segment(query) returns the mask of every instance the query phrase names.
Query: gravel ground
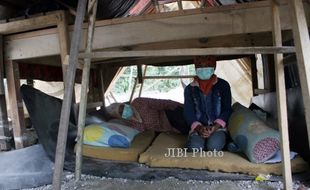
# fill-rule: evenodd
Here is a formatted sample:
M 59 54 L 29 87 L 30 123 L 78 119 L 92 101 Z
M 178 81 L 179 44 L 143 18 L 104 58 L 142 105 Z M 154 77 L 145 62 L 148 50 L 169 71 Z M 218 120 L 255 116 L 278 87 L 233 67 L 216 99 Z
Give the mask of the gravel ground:
M 247 181 L 228 181 L 224 180 L 212 181 L 197 181 L 193 180 L 185 181 L 181 181 L 172 177 L 170 177 L 164 180 L 152 181 L 130 180 L 125 179 L 98 177 L 87 175 L 82 175 L 81 181 L 75 183 L 74 174 L 69 172 L 64 173 L 62 189 L 67 189 L 74 190 L 72 189 L 87 190 L 120 189 L 133 190 L 150 190 L 154 189 L 169 190 L 175 190 L 173 189 L 182 190 L 199 190 L 203 189 L 208 190 L 242 190 L 247 189 L 260 190 L 264 190 L 283 189 L 283 182 L 271 182 L 263 181 L 265 182 Z M 293 185 L 293 190 L 310 190 L 310 188 L 305 187 L 296 180 Z M 31 190 L 48 190 L 52 189 L 52 185 L 41 186 L 43 187 L 32 188 Z

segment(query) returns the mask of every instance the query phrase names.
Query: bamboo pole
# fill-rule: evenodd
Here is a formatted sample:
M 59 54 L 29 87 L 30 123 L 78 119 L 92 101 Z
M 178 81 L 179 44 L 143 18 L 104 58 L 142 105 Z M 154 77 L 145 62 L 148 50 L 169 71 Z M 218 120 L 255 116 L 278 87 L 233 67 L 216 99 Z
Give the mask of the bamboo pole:
M 85 120 L 86 115 L 87 101 L 87 92 L 89 84 L 90 70 L 91 62 L 91 58 L 85 58 L 84 60 L 84 64 L 82 77 L 81 96 L 79 111 L 78 124 L 77 144 L 76 157 L 76 162 L 75 175 L 76 181 L 80 180 L 81 176 L 82 168 L 82 153 L 83 149 L 82 149 Z M 93 4 L 92 5 L 93 1 L 89 1 L 89 2 L 88 6 L 92 6 L 92 9 L 91 14 L 89 18 L 88 29 L 88 37 L 86 49 L 86 53 L 91 53 L 92 51 L 92 46 L 94 33 L 96 17 L 97 7 L 97 1 Z
M 3 150 L 10 150 L 10 144 L 8 141 L 9 138 L 10 140 L 9 127 L 8 118 L 6 102 L 5 96 L 4 77 L 4 70 L 3 60 L 4 62 L 3 53 L 3 37 L 4 36 L 0 35 L 0 151 Z
M 282 174 L 284 177 L 284 183 L 285 189 L 292 189 L 292 176 L 291 172 L 290 153 L 289 144 L 288 127 L 287 106 L 286 93 L 285 82 L 284 69 L 283 58 L 283 54 L 274 54 L 275 64 L 276 82 L 277 102 L 278 122 L 281 138 L 281 143 L 282 165 Z M 271 0 L 272 18 L 273 27 L 272 30 L 273 38 L 273 42 L 274 46 L 278 47 L 282 47 L 282 41 L 281 28 L 280 17 L 279 6 L 275 1 Z
M 68 127 L 69 123 L 70 112 L 72 99 L 73 89 L 75 79 L 76 67 L 78 61 L 78 57 L 79 47 L 81 41 L 82 35 L 82 29 L 86 8 L 87 0 L 78 0 L 77 15 L 75 21 L 73 34 L 70 47 L 69 66 L 67 72 L 65 83 L 64 99 L 63 101 L 60 119 L 60 123 L 59 127 L 57 143 L 56 152 L 55 164 L 55 168 L 53 178 L 53 190 L 61 190 L 61 179 L 62 175 L 65 156 L 65 152 L 67 140 Z
M 309 32 L 307 26 L 303 4 L 301 0 L 289 0 L 290 8 L 291 8 L 293 35 L 294 33 L 294 40 L 296 49 L 297 63 L 301 87 L 304 106 L 305 110 L 305 114 L 307 126 L 309 146 L 310 149 L 310 85 L 310 47 Z

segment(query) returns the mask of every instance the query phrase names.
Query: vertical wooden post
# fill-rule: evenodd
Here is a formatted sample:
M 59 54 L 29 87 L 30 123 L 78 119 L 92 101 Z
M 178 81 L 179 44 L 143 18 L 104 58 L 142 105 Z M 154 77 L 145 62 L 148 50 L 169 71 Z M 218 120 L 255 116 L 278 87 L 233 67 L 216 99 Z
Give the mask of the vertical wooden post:
M 137 77 L 134 83 L 134 84 L 131 95 L 129 101 L 130 103 L 133 99 L 136 87 L 138 82 L 138 78 Z
M 9 127 L 7 109 L 5 96 L 4 79 L 4 70 L 3 59 L 4 61 L 3 54 L 3 37 L 4 36 L 0 35 L 0 151 L 3 150 L 10 150 L 10 148 L 11 148 L 9 143 L 8 140 L 10 138 Z
M 91 64 L 91 59 L 89 58 L 85 58 L 84 61 L 82 80 L 81 92 L 78 122 L 77 146 L 76 153 L 76 161 L 75 176 L 76 180 L 80 180 L 81 176 L 82 168 L 82 150 L 83 138 L 85 121 L 87 104 L 87 91 L 89 83 L 90 68 Z M 91 15 L 89 16 L 88 31 L 88 36 L 86 49 L 85 53 L 91 53 L 92 51 L 93 38 L 95 26 L 97 7 L 97 0 L 95 0 L 95 4 L 92 4 L 92 1 L 89 1 L 89 9 L 87 9 L 91 11 Z M 91 5 L 93 9 L 90 9 Z
M 258 84 L 257 69 L 257 63 L 255 55 L 254 55 L 250 57 L 251 63 L 251 68 L 252 82 L 252 86 L 253 96 L 257 95 L 255 93 L 255 89 L 258 89 Z
M 23 104 L 20 93 L 20 85 L 19 70 L 18 65 L 17 63 L 10 60 L 6 62 L 6 72 L 8 91 L 8 96 L 10 104 L 11 113 L 14 137 L 15 145 L 15 149 L 19 149 L 24 147 L 24 142 L 23 135 L 25 131 L 25 121 L 24 117 Z
M 200 7 L 203 8 L 205 7 L 205 1 L 207 0 L 201 0 L 201 4 Z
M 100 83 L 100 88 L 99 86 L 100 90 L 100 91 L 102 102 L 102 106 L 104 107 L 106 106 L 105 99 L 105 88 L 104 81 L 103 70 L 102 66 L 100 66 L 99 71 Z
M 65 12 L 62 12 L 58 14 L 58 19 L 57 23 L 58 35 L 60 51 L 61 59 L 62 63 L 63 73 L 64 79 L 65 77 L 65 72 L 68 66 L 68 62 L 66 62 L 66 56 L 69 55 L 69 48 L 70 50 L 69 43 L 69 37 L 68 30 L 67 25 L 68 27 L 67 18 Z
M 275 64 L 276 82 L 277 102 L 278 122 L 281 138 L 281 143 L 282 165 L 283 169 L 282 170 L 282 174 L 284 177 L 284 185 L 285 189 L 292 189 L 292 176 L 291 172 L 290 153 L 289 144 L 288 127 L 287 106 L 286 93 L 285 82 L 284 69 L 283 58 L 283 54 L 274 54 Z M 271 0 L 272 18 L 273 28 L 272 32 L 273 36 L 273 44 L 277 47 L 281 47 L 282 45 L 281 25 L 280 20 L 279 5 L 273 0 Z
M 69 55 L 70 49 L 69 44 L 70 44 L 68 28 L 67 14 L 63 11 L 58 14 L 57 28 L 58 30 L 58 35 L 60 51 L 61 59 L 62 63 L 62 67 L 64 86 L 65 84 L 65 77 L 69 62 Z M 76 102 L 75 97 L 74 89 L 73 91 L 72 98 L 72 102 L 74 103 Z
M 138 97 L 141 97 L 142 92 L 144 83 L 144 78 L 146 75 L 147 66 L 146 64 L 143 72 L 142 81 L 140 88 Z
M 178 5 L 178 9 L 181 10 L 183 10 L 182 0 L 177 0 Z
M 307 127 L 309 143 L 309 149 L 310 147 L 310 85 L 310 48 L 309 33 L 305 16 L 302 0 L 289 0 L 291 10 L 292 18 L 291 22 L 293 27 L 294 41 L 296 50 L 297 62 L 298 69 L 301 87 L 305 112 Z
M 82 29 L 86 8 L 87 0 L 79 0 L 77 8 L 77 15 L 75 20 L 74 29 L 71 42 L 70 49 L 69 64 L 68 68 L 66 72 L 67 73 L 65 81 L 65 85 L 64 98 L 62 106 L 60 121 L 57 142 L 55 164 L 55 168 L 53 178 L 53 190 L 57 190 L 61 189 L 61 180 L 63 169 L 65 153 L 66 146 L 69 121 L 72 99 L 73 89 L 75 80 L 76 68 L 77 63 L 78 59 L 79 48 L 82 36 Z
M 160 13 L 161 12 L 160 7 L 158 1 L 159 0 L 152 0 L 156 10 L 156 13 Z

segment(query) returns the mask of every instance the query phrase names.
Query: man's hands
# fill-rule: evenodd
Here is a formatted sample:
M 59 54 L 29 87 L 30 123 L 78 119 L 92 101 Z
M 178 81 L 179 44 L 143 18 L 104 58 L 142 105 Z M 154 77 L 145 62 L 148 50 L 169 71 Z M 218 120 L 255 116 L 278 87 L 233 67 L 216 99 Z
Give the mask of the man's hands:
M 197 126 L 195 130 L 196 130 L 196 131 L 201 137 L 205 138 L 209 138 L 215 131 L 221 127 L 220 125 L 216 123 L 217 124 L 212 125 L 214 126 L 206 127 L 202 125 Z

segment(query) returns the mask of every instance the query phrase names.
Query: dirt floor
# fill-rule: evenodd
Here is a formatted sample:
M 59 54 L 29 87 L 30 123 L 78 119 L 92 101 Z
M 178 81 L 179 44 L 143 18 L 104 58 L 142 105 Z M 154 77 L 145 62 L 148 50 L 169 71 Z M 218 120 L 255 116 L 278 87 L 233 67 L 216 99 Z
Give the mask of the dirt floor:
M 82 190 L 101 190 L 105 189 L 136 190 L 151 190 L 155 189 L 166 190 L 200 190 L 204 189 L 217 190 L 244 190 L 242 189 L 264 190 L 283 189 L 283 182 L 273 182 L 239 181 L 228 181 L 224 180 L 206 181 L 199 181 L 193 180 L 185 181 L 181 181 L 172 177 L 163 180 L 151 181 L 132 180 L 113 178 L 103 178 L 87 175 L 83 175 L 81 181 L 75 182 L 74 174 L 69 172 L 65 172 L 63 179 L 62 189 L 66 189 L 71 190 L 75 189 Z M 305 186 L 298 181 L 294 181 L 293 189 L 298 190 L 305 190 L 310 189 Z M 47 190 L 52 189 L 52 185 L 49 185 L 31 189 L 32 190 Z

